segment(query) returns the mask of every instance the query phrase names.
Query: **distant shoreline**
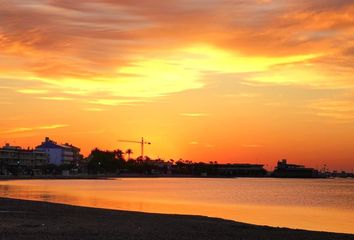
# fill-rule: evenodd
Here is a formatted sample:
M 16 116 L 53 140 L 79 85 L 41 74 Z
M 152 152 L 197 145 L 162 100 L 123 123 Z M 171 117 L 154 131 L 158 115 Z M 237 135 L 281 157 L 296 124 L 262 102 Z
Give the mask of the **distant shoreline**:
M 0 198 L 0 217 L 2 220 L 0 223 L 0 239 L 5 240 L 20 240 L 24 239 L 28 240 L 54 239 L 58 240 L 65 239 L 103 239 L 164 239 L 168 240 L 173 239 L 197 240 L 201 239 L 266 240 L 282 240 L 286 239 L 309 240 L 354 240 L 354 235 L 350 234 L 345 234 L 288 229 L 253 225 L 215 218 L 199 216 L 143 213 L 139 212 L 121 211 L 72 206 L 61 204 L 4 198 Z
M 213 176 L 207 176 L 185 175 L 158 175 L 136 174 L 119 174 L 121 175 L 113 174 L 109 174 L 105 175 L 71 175 L 67 176 L 61 175 L 53 175 L 31 176 L 1 176 L 0 174 L 0 181 L 3 180 L 42 180 L 40 179 L 47 180 L 55 179 L 59 180 L 61 179 L 66 180 L 64 179 L 70 180 L 91 179 L 95 180 L 106 179 L 104 180 L 115 178 L 206 178 L 204 179 L 211 178 L 229 178 L 227 179 L 236 178 L 238 177 Z
M 158 175 L 136 174 L 118 174 L 120 175 L 115 174 L 95 175 L 88 175 L 82 174 L 84 175 L 71 175 L 67 176 L 63 175 L 45 175 L 31 176 L 27 175 L 19 176 L 10 176 L 0 175 L 0 181 L 5 180 L 62 180 L 73 180 L 77 179 L 78 180 L 82 179 L 83 180 L 88 179 L 98 180 L 102 179 L 105 180 L 113 178 L 203 178 L 201 179 L 216 178 L 230 179 L 235 178 L 263 178 L 286 179 L 333 179 L 331 178 L 306 178 L 284 177 L 271 177 L 273 176 L 258 177 L 224 176 L 207 176 L 185 175 L 178 175 L 162 174 Z M 354 178 L 340 178 L 343 179 L 354 179 Z

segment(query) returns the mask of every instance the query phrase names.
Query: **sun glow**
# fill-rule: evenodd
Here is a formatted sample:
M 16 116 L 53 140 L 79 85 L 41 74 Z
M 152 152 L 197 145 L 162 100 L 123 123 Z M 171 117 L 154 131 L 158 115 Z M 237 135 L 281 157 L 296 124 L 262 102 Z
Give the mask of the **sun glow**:
M 168 51 L 158 57 L 148 58 L 140 58 L 132 59 L 127 65 L 118 67 L 115 72 L 110 72 L 103 75 L 96 74 L 72 77 L 74 76 L 57 75 L 39 76 L 31 71 L 20 76 L 17 73 L 12 77 L 24 79 L 36 79 L 40 81 L 53 86 L 64 92 L 70 91 L 72 93 L 82 95 L 83 92 L 87 94 L 98 92 L 106 92 L 117 97 L 149 98 L 162 96 L 173 93 L 181 92 L 186 90 L 202 88 L 205 84 L 203 81 L 203 76 L 211 73 L 226 73 L 231 74 L 244 73 L 263 72 L 267 71 L 272 67 L 281 64 L 286 64 L 304 61 L 318 57 L 319 54 L 296 55 L 292 56 L 280 57 L 244 56 L 236 53 L 224 50 L 208 44 L 201 44 L 190 47 L 186 47 Z M 19 92 L 26 94 L 46 93 L 46 90 L 37 91 L 29 89 L 20 89 Z M 275 79 L 271 82 L 278 83 L 287 80 L 271 77 Z

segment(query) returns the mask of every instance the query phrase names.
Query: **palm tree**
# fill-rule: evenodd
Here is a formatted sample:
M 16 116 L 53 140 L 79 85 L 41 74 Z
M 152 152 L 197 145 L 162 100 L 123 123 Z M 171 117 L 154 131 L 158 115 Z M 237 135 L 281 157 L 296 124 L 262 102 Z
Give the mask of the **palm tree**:
M 131 159 L 130 158 L 130 155 L 134 153 L 133 152 L 131 149 L 127 149 L 125 153 L 128 154 L 128 159 L 127 160 Z
M 124 159 L 123 158 L 123 154 L 124 154 L 122 150 L 118 149 L 113 151 L 115 152 L 114 153 L 116 157 L 120 160 Z

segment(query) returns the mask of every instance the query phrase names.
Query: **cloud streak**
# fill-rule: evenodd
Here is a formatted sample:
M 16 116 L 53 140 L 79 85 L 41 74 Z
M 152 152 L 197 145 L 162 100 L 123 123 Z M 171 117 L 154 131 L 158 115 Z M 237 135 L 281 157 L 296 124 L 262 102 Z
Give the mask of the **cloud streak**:
M 191 113 L 180 113 L 181 116 L 188 117 L 204 117 L 209 116 L 209 114 L 196 112 L 195 113 L 189 112 Z
M 324 118 L 330 121 L 338 123 L 354 123 L 354 100 L 339 100 L 323 99 L 319 101 L 316 101 L 310 104 L 309 107 L 310 108 L 314 110 L 316 115 L 320 117 Z
M 1 61 L 0 68 L 6 77 L 14 78 L 19 77 L 42 82 L 61 88 L 93 94 L 98 91 L 106 91 L 112 96 L 126 97 L 135 96 L 150 98 L 203 87 L 203 75 L 209 71 L 224 73 L 252 72 L 256 75 L 247 81 L 264 84 L 297 84 L 315 87 L 328 86 L 328 82 L 336 87 L 348 84 L 349 72 L 353 72 L 353 66 L 347 66 L 347 72 L 339 80 L 334 76 L 321 75 L 315 79 L 311 79 L 324 69 L 328 69 L 321 59 L 336 60 L 337 71 L 344 58 L 352 58 L 337 49 L 339 44 L 343 44 L 343 48 L 351 49 L 354 44 L 350 39 L 354 31 L 353 25 L 354 8 L 353 1 L 303 1 L 290 2 L 278 1 L 234 1 L 221 4 L 217 1 L 196 1 L 190 2 L 148 0 L 144 2 L 119 0 L 115 1 L 78 1 L 74 3 L 64 0 L 42 1 L 0 1 L 0 19 L 1 23 L 0 36 L 0 57 L 8 60 Z M 315 65 L 295 78 L 288 78 L 304 66 L 297 62 Z M 25 94 L 46 93 L 34 90 L 19 89 L 18 91 Z M 190 48 L 201 44 L 214 47 L 196 50 Z M 195 65 L 197 61 L 201 62 L 199 66 Z
M 54 124 L 52 125 L 47 125 L 32 127 L 18 127 L 9 129 L 2 131 L 2 134 L 13 134 L 18 133 L 29 132 L 43 130 L 50 130 L 67 127 L 70 125 L 64 124 Z

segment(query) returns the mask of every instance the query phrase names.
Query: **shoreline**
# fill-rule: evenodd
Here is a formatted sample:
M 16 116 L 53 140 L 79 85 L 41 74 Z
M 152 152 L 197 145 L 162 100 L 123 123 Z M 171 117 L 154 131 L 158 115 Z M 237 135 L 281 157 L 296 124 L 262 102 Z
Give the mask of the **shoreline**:
M 103 239 L 181 239 L 215 239 L 256 240 L 260 239 L 269 240 L 282 240 L 286 239 L 307 240 L 354 240 L 354 234 L 347 234 L 300 230 L 264 226 L 260 226 L 216 218 L 190 215 L 161 214 L 91 208 L 44 202 L 4 198 L 0 198 L 0 240 L 35 239 Z
M 18 176 L 0 175 L 0 181 L 13 180 L 58 180 L 62 179 L 75 180 L 75 179 L 79 180 L 92 179 L 99 180 L 101 179 L 106 180 L 116 178 L 199 178 L 203 179 L 214 178 L 222 179 L 245 178 L 257 178 L 270 179 L 268 178 L 277 179 L 335 179 L 333 178 L 311 178 L 279 177 L 266 176 L 262 177 L 248 176 L 207 176 L 185 175 L 173 175 L 165 174 L 157 175 L 135 174 L 118 174 L 92 175 L 83 174 L 81 175 L 42 175 L 34 176 L 26 175 Z M 354 178 L 339 178 L 342 179 L 354 179 Z

